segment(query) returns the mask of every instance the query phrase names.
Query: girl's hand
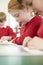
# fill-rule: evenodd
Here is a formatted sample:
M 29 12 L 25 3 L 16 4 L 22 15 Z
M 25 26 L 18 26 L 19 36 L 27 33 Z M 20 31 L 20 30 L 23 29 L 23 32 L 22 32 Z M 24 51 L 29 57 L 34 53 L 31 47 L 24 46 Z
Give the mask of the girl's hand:
M 23 42 L 23 46 L 28 46 L 28 44 L 32 38 L 30 37 L 26 37 Z
M 2 36 L 4 37 L 1 37 L 1 40 L 5 41 L 4 40 L 10 41 L 12 37 L 10 36 Z

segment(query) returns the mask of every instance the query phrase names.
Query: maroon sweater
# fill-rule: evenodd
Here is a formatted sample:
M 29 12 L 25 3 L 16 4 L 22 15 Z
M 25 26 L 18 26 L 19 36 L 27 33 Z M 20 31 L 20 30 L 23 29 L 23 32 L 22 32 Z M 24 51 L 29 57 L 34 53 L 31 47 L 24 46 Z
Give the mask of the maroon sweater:
M 38 31 L 37 34 L 39 37 L 43 38 L 43 20 L 42 18 L 42 22 Z
M 40 26 L 42 19 L 40 16 L 36 16 L 32 18 L 29 22 L 22 26 L 21 27 L 20 33 L 20 37 L 16 37 L 13 41 L 13 43 L 15 43 L 21 45 L 25 37 L 29 36 L 32 37 L 37 36 L 37 32 Z
M 4 28 L 0 28 L 0 38 L 3 36 L 11 36 L 12 38 L 16 37 L 16 35 L 13 31 L 8 25 L 6 28 L 2 27 Z

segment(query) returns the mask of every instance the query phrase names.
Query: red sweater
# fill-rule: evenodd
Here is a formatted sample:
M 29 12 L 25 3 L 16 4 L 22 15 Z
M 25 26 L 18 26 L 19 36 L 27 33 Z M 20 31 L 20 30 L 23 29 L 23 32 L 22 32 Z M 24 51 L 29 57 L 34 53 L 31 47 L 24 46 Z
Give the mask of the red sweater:
M 37 33 L 38 36 L 42 38 L 43 38 L 43 20 L 42 18 L 42 22 L 40 27 Z
M 42 18 L 40 16 L 36 16 L 34 17 L 26 24 L 21 27 L 20 33 L 20 37 L 17 37 L 13 40 L 13 44 L 14 43 L 21 45 L 25 37 L 29 36 L 32 37 L 37 36 L 37 32 L 40 26 Z
M 12 38 L 16 37 L 16 35 L 13 31 L 8 25 L 6 28 L 2 27 L 4 28 L 0 28 L 0 38 L 3 36 L 11 36 Z

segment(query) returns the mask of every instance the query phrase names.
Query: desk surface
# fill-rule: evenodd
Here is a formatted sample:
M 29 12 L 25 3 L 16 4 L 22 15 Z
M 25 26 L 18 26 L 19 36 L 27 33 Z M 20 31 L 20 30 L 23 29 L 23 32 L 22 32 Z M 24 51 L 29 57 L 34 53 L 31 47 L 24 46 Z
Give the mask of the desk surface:
M 24 47 L 12 44 L 0 44 L 0 65 L 43 65 L 43 52 L 42 52 L 38 50 L 34 50 L 28 49 Z
M 19 56 L 18 55 L 22 56 L 23 54 L 23 56 L 26 55 L 43 55 L 43 51 L 30 49 L 29 48 L 18 45 L 10 44 L 0 44 L 0 56 L 1 56 L 5 55 L 4 56 L 9 55 L 13 55 L 17 56 L 15 55 Z

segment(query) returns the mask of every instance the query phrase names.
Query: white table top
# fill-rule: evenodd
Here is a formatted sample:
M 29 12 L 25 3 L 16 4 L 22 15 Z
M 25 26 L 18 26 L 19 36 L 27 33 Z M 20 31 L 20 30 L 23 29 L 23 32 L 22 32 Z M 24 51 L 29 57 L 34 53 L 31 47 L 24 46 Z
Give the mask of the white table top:
M 2 43 L 0 43 L 0 55 L 43 55 L 43 51 L 38 50 L 30 49 L 26 47 L 20 46 L 22 45 L 17 45 L 10 42 L 5 41 Z

